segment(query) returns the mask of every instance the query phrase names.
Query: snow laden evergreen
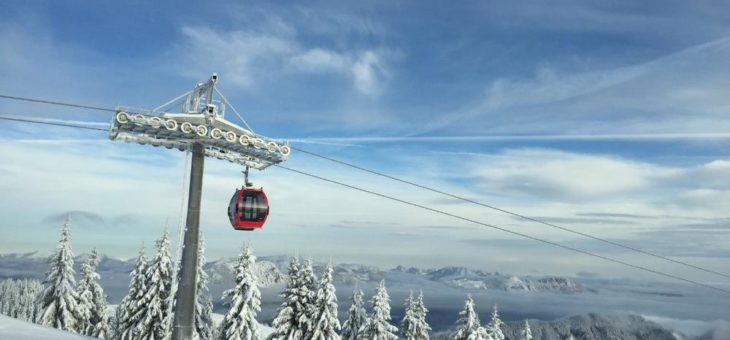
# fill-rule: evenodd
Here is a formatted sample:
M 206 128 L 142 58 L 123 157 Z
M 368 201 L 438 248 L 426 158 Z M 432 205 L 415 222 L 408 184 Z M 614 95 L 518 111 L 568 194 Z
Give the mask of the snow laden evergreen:
M 363 306 L 363 292 L 360 290 L 353 291 L 352 302 L 348 312 L 347 320 L 343 323 L 341 336 L 342 340 L 359 340 L 359 331 L 361 327 L 367 323 L 367 313 Z
M 503 333 L 501 328 L 504 323 L 500 320 L 498 312 L 497 305 L 495 305 L 493 310 L 489 324 L 485 326 L 486 331 L 488 336 L 488 339 L 493 340 L 505 340 L 505 337 Z
M 242 340 L 258 340 L 260 337 L 259 324 L 256 319 L 257 313 L 261 310 L 260 304 L 261 295 L 257 285 L 257 277 L 255 273 L 255 257 L 249 247 L 245 247 L 241 255 L 236 269 L 235 288 L 229 290 L 224 293 L 224 298 L 229 299 L 230 308 L 221 324 L 219 332 L 219 339 Z
M 315 309 L 312 332 L 308 339 L 315 340 L 340 340 L 340 336 L 336 332 L 340 330 L 340 324 L 337 316 L 338 312 L 337 298 L 335 292 L 335 288 L 332 275 L 333 269 L 331 264 L 328 264 L 324 270 L 319 287 L 316 294 Z
M 208 289 L 208 275 L 203 269 L 205 262 L 204 252 L 205 250 L 205 243 L 201 240 L 199 245 L 198 256 L 196 291 L 196 296 L 194 334 L 194 338 L 202 340 L 214 339 L 214 333 L 212 317 L 211 318 L 213 306 Z
M 526 320 L 525 319 L 523 328 L 520 332 L 520 336 L 521 336 L 520 340 L 532 340 L 533 338 L 530 326 L 529 327 L 529 322 Z
M 39 280 L 25 279 L 19 280 L 7 279 L 0 282 L 0 314 L 26 321 L 34 321 L 36 306 L 40 292 L 44 291 L 42 284 Z
M 416 316 L 414 309 L 414 301 L 413 292 L 411 291 L 408 298 L 405 300 L 404 307 L 404 316 L 401 322 L 400 329 L 402 338 L 407 339 L 414 339 L 415 334 L 415 330 Z
M 141 301 L 146 290 L 145 278 L 145 274 L 147 267 L 147 259 L 144 252 L 144 248 L 141 248 L 138 255 L 135 266 L 130 275 L 131 277 L 128 293 L 123 299 L 117 308 L 115 319 L 117 337 L 123 340 L 134 339 L 134 335 L 133 331 L 135 326 L 140 320 L 141 315 L 140 310 L 145 307 L 137 302 Z
M 81 266 L 81 278 L 76 289 L 80 301 L 85 304 L 84 309 L 88 311 L 86 318 L 79 326 L 79 333 L 89 336 L 101 339 L 109 339 L 111 334 L 108 321 L 106 296 L 99 282 L 101 276 L 95 271 L 100 261 L 99 255 L 94 248 L 86 263 Z
M 144 277 L 144 289 L 140 299 L 135 301 L 137 307 L 131 317 L 136 323 L 132 329 L 132 339 L 161 339 L 168 334 L 168 321 L 169 305 L 171 302 L 171 291 L 173 270 L 171 257 L 169 250 L 169 238 L 167 232 L 164 232 L 162 236 L 157 242 L 157 253 L 147 266 Z
M 301 267 L 299 278 L 299 299 L 304 307 L 303 312 L 299 316 L 298 323 L 305 338 L 305 339 L 310 340 L 313 330 L 316 311 L 317 279 L 314 273 L 311 259 L 306 259 Z
M 303 304 L 300 298 L 300 275 L 301 267 L 297 258 L 293 256 L 290 261 L 287 276 L 287 286 L 281 294 L 283 301 L 281 307 L 272 323 L 274 330 L 269 339 L 282 340 L 298 340 L 304 338 L 303 329 L 298 322 L 306 312 L 307 305 Z
M 377 340 L 393 340 L 398 339 L 394 332 L 397 332 L 397 328 L 390 323 L 391 318 L 390 313 L 390 298 L 386 289 L 384 280 L 382 280 L 376 290 L 376 292 L 372 299 L 372 312 L 366 324 L 361 328 L 359 337 L 360 339 Z
M 405 314 L 401 324 L 401 335 L 404 339 L 413 340 L 428 340 L 430 328 L 426 321 L 426 315 L 428 311 L 425 307 L 422 293 L 416 298 L 413 297 L 413 292 L 411 292 L 404 305 L 405 307 Z
M 459 314 L 459 318 L 457 321 L 457 327 L 452 336 L 453 340 L 485 340 L 487 339 L 485 330 L 481 327 L 478 315 L 475 310 L 475 305 L 471 296 L 468 296 L 463 309 Z
M 70 243 L 70 229 L 68 220 L 63 224 L 61 237 L 56 252 L 50 256 L 49 261 L 50 268 L 46 275 L 44 283 L 45 287 L 39 302 L 39 309 L 36 322 L 45 326 L 77 333 L 79 324 L 84 321 L 86 312 L 79 304 L 79 298 L 74 288 L 75 284 L 73 264 L 73 255 Z

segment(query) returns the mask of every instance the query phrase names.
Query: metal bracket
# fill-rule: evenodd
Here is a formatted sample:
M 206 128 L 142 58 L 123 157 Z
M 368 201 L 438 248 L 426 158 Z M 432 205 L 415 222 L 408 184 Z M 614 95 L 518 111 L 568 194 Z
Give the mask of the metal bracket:
M 253 186 L 253 183 L 249 182 L 248 178 L 249 174 L 249 166 L 246 166 L 244 171 L 241 172 L 245 175 L 244 183 L 245 187 L 249 188 Z

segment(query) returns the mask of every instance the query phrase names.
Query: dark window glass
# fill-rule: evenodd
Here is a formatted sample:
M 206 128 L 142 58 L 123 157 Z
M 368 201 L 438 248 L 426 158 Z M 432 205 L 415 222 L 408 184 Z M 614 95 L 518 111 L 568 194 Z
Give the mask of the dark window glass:
M 252 221 L 253 219 L 253 198 L 254 197 L 249 194 L 244 194 L 242 202 L 243 204 L 243 210 L 242 219 L 248 221 Z
M 241 215 L 241 220 L 246 221 L 254 221 L 258 222 L 263 221 L 266 215 L 268 207 L 265 202 L 262 194 L 257 192 L 249 192 L 243 194 L 242 203 L 242 207 L 243 211 Z
M 228 209 L 228 214 L 229 218 L 231 221 L 235 221 L 238 209 L 237 204 L 237 198 L 239 193 L 238 189 L 231 199 Z

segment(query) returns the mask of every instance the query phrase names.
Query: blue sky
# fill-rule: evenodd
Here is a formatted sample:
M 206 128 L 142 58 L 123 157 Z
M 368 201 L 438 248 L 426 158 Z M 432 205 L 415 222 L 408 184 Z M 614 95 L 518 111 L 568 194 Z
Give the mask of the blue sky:
M 730 96 L 730 10 L 727 3 L 706 1 L 560 1 L 556 2 L 468 1 L 452 4 L 427 1 L 350 3 L 320 0 L 311 3 L 214 1 L 209 3 L 145 2 L 5 1 L 0 6 L 7 19 L 0 23 L 0 93 L 112 107 L 120 105 L 149 108 L 166 102 L 217 71 L 221 90 L 259 133 L 292 141 L 295 145 L 570 227 L 718 270 L 730 265 L 730 216 L 726 213 L 730 198 Z M 272 200 L 272 215 L 266 229 L 255 233 L 233 233 L 223 211 L 240 178 L 237 167 L 213 159 L 207 163 L 202 221 L 211 257 L 232 256 L 246 240 L 264 254 L 296 253 L 325 260 L 428 266 L 452 264 L 519 273 L 561 273 L 594 272 L 608 276 L 635 276 L 634 271 L 364 195 L 273 169 L 252 178 L 267 189 Z M 57 237 L 60 216 L 73 211 L 77 252 L 95 247 L 115 256 L 132 256 L 143 241 L 150 245 L 167 220 L 176 234 L 185 154 L 111 142 L 101 133 L 0 123 L 2 214 L 0 251 L 51 250 Z M 671 266 L 420 191 L 294 153 L 288 165 L 534 235 L 674 273 L 719 282 L 718 278 Z M 2 100 L 0 114 L 103 123 L 110 121 L 109 114 Z

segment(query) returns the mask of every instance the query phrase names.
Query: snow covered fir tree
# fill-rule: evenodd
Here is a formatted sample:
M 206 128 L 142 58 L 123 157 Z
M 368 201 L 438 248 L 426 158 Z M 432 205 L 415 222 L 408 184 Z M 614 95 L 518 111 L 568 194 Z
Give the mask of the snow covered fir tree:
M 526 320 L 525 319 L 523 327 L 520 331 L 520 336 L 521 336 L 520 340 L 532 340 L 533 338 L 531 329 L 528 321 Z
M 120 339 L 161 339 L 168 334 L 168 315 L 170 310 L 173 268 L 169 248 L 169 238 L 166 231 L 157 242 L 157 252 L 154 258 L 148 262 L 142 249 L 140 252 L 134 269 L 131 274 L 132 278 L 130 284 L 129 292 L 117 309 L 117 334 Z
M 430 327 L 426 321 L 427 310 L 423 301 L 423 296 L 422 291 L 418 297 L 413 298 L 413 292 L 411 291 L 409 296 L 406 300 L 404 305 L 405 309 L 405 314 L 401 322 L 401 338 L 409 340 L 429 340 L 429 335 Z
M 474 302 L 471 296 L 468 296 L 465 302 L 463 309 L 459 314 L 459 318 L 457 321 L 457 326 L 455 331 L 451 337 L 455 340 L 485 340 L 485 330 L 481 327 L 479 318 L 476 312 Z
M 44 290 L 41 281 L 30 279 L 7 279 L 0 282 L 0 314 L 26 321 L 34 321 L 35 315 L 36 305 L 38 301 L 39 294 Z
M 302 265 L 299 274 L 299 281 L 298 298 L 303 306 L 304 306 L 303 311 L 299 316 L 298 324 L 305 339 L 310 339 L 313 331 L 313 324 L 316 312 L 315 309 L 317 289 L 317 279 L 314 273 L 311 259 L 306 259 Z
M 493 340 L 504 340 L 505 337 L 502 331 L 502 327 L 503 323 L 499 317 L 497 305 L 494 305 L 493 311 L 492 313 L 490 322 L 485 326 L 488 339 Z
M 136 312 L 140 315 L 138 323 L 134 327 L 135 337 L 142 339 L 161 339 L 167 335 L 167 322 L 168 314 L 170 310 L 169 305 L 171 301 L 173 273 L 173 265 L 169 250 L 169 236 L 165 231 L 162 236 L 157 242 L 157 253 L 147 266 L 144 279 L 144 292 L 137 304 L 143 307 Z
M 147 260 L 143 246 L 139 252 L 134 269 L 130 274 L 131 278 L 127 295 L 123 298 L 116 311 L 116 333 L 117 337 L 123 340 L 129 340 L 134 339 L 134 328 L 140 319 L 142 306 L 136 303 L 141 300 L 145 291 L 145 274 L 147 267 Z
M 196 300 L 194 322 L 194 338 L 202 340 L 214 339 L 214 327 L 212 317 L 213 309 L 213 305 L 208 288 L 208 274 L 204 271 L 203 267 L 205 263 L 205 258 L 204 254 L 205 250 L 205 242 L 201 239 L 198 252 L 198 257 L 196 291 Z
M 502 333 L 502 325 L 504 324 L 499 317 L 499 313 L 497 311 L 497 305 L 494 305 L 494 310 L 492 310 L 492 318 L 489 322 L 486 327 L 487 333 L 487 338 L 491 340 L 504 340 L 504 333 Z
M 397 328 L 390 323 L 391 319 L 391 314 L 390 299 L 385 286 L 385 281 L 381 280 L 377 288 L 376 292 L 372 299 L 372 312 L 365 325 L 361 326 L 359 337 L 360 339 L 377 340 L 392 340 L 397 339 Z
M 101 339 L 108 339 L 111 337 L 110 328 L 107 312 L 107 301 L 103 289 L 100 284 L 100 276 L 96 271 L 98 265 L 100 260 L 98 252 L 94 249 L 86 262 L 81 266 L 81 278 L 76 290 L 83 309 L 86 310 L 85 318 L 78 327 L 79 333 L 89 336 Z
M 43 283 L 45 287 L 39 302 L 39 310 L 36 316 L 37 323 L 46 326 L 76 333 L 80 332 L 87 318 L 85 306 L 79 303 L 79 297 L 74 288 L 76 283 L 74 276 L 75 272 L 73 268 L 74 263 L 70 240 L 70 224 L 68 218 L 63 225 L 60 240 L 56 251 L 50 257 L 48 261 L 50 268 Z
M 260 339 L 259 323 L 256 319 L 258 313 L 261 309 L 261 294 L 258 287 L 258 280 L 255 271 L 255 263 L 256 259 L 250 247 L 246 246 L 240 256 L 238 264 L 236 268 L 235 287 L 225 292 L 224 296 L 228 301 L 229 309 L 222 322 L 219 329 L 219 339 L 242 340 L 256 340 Z
M 330 263 L 325 268 L 316 295 L 316 299 L 314 305 L 314 318 L 313 318 L 311 335 L 306 338 L 316 340 L 340 340 L 338 333 L 340 329 L 340 325 L 337 314 L 338 314 L 337 307 L 338 309 L 337 298 L 335 292 L 335 288 L 332 275 L 333 269 Z
M 287 275 L 287 281 L 285 289 L 280 295 L 283 300 L 281 307 L 272 323 L 274 330 L 270 337 L 271 339 L 286 340 L 294 340 L 303 339 L 305 335 L 304 333 L 305 327 L 300 326 L 300 320 L 306 319 L 307 311 L 309 307 L 300 298 L 301 283 L 300 276 L 301 266 L 297 257 L 292 257 L 290 260 Z
M 357 288 L 353 292 L 351 305 L 348 310 L 346 321 L 342 324 L 342 332 L 341 336 L 342 340 L 355 340 L 359 339 L 359 331 L 363 325 L 367 322 L 367 313 L 364 307 L 363 292 Z

